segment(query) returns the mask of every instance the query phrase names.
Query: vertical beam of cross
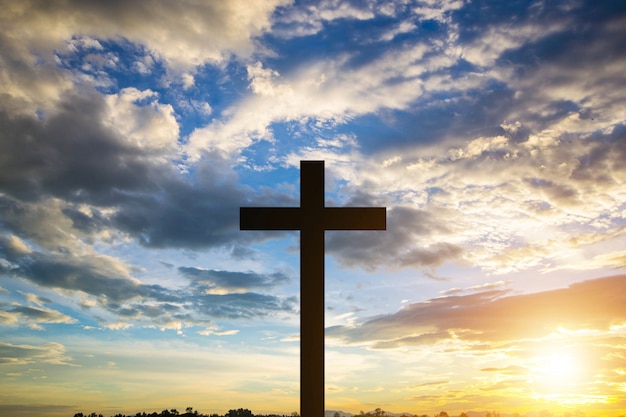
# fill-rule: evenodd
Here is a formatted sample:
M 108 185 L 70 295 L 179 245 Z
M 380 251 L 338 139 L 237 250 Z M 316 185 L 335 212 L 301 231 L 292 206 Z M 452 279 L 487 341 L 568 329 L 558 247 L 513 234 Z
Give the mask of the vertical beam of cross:
M 324 161 L 301 161 L 301 188 L 300 207 L 240 207 L 240 230 L 300 230 L 300 276 L 301 282 L 300 343 L 301 347 L 300 370 L 300 405 L 302 417 L 324 417 L 324 240 L 325 230 L 386 230 L 386 208 L 365 208 L 361 207 L 327 208 L 324 202 Z

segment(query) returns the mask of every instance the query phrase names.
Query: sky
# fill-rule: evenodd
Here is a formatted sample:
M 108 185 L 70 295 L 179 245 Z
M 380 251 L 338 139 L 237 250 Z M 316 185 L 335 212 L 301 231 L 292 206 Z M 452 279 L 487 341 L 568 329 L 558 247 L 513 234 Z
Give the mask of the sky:
M 300 160 L 325 160 L 326 206 L 386 206 L 388 230 L 326 232 L 326 409 L 357 413 L 374 409 L 423 414 L 497 411 L 532 416 L 547 409 L 553 415 L 617 416 L 626 414 L 626 5 L 621 1 L 335 0 L 107 1 L 0 0 L 0 415 L 59 417 L 94 411 L 106 415 L 192 406 L 204 414 L 245 407 L 257 414 L 299 411 L 299 232 L 239 231 L 239 206 L 299 206 Z

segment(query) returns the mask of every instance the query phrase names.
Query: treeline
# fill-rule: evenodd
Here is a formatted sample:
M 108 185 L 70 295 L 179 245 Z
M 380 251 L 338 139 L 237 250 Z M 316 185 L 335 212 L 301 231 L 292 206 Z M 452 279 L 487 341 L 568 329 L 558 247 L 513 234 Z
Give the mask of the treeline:
M 183 414 L 176 409 L 165 409 L 160 412 L 154 412 L 150 413 L 142 412 L 138 412 L 135 414 L 126 415 L 119 413 L 111 417 L 300 417 L 298 412 L 294 411 L 288 415 L 282 415 L 272 414 L 264 415 L 254 414 L 248 409 L 241 408 L 229 410 L 226 414 L 220 415 L 216 413 L 206 414 L 200 413 L 192 407 L 187 407 Z M 373 411 L 365 413 L 360 410 L 360 414 L 356 414 L 352 417 L 391 417 L 383 410 L 378 408 Z M 90 414 L 81 413 L 74 414 L 74 417 L 108 417 L 94 412 Z M 422 414 L 422 416 L 405 414 L 399 417 L 430 417 Z M 449 417 L 444 411 L 433 416 L 434 417 Z M 339 412 L 335 412 L 333 417 L 342 417 Z M 464 413 L 460 417 L 468 417 Z M 499 417 L 494 415 L 493 417 Z M 488 415 L 487 417 L 492 417 Z
M 79 413 L 74 414 L 74 417 L 300 417 L 298 412 L 293 412 L 288 415 L 279 415 L 275 414 L 261 415 L 255 415 L 250 410 L 241 408 L 229 410 L 226 414 L 220 415 L 216 413 L 206 414 L 200 413 L 192 407 L 187 407 L 184 414 L 175 409 L 165 409 L 160 412 L 154 412 L 150 413 L 142 412 L 126 415 L 119 413 L 112 416 L 105 416 L 101 414 L 93 412 L 89 414 Z M 358 414 L 353 415 L 353 417 L 395 417 L 399 415 L 395 414 L 390 415 L 384 410 L 378 408 L 373 411 L 365 413 L 362 411 Z M 567 412 L 561 417 L 583 417 L 583 413 L 579 412 L 571 413 Z M 544 409 L 537 417 L 555 417 L 557 416 Z M 431 417 L 426 414 L 403 414 L 398 417 Z M 485 413 L 484 417 L 500 417 L 500 413 L 496 411 Z M 438 413 L 435 413 L 432 417 L 450 417 L 447 412 L 442 411 Z M 457 417 L 470 417 L 464 411 Z M 343 417 L 339 412 L 335 412 L 333 417 Z M 520 417 L 520 413 L 513 413 L 510 417 Z M 620 417 L 626 417 L 623 413 Z
M 145 411 L 127 415 L 119 413 L 109 417 L 300 417 L 298 412 L 293 412 L 288 415 L 269 414 L 267 415 L 253 414 L 250 410 L 241 408 L 229 410 L 226 414 L 220 415 L 216 413 L 206 414 L 200 413 L 192 407 L 187 407 L 183 414 L 176 409 L 165 409 L 160 412 L 145 413 Z M 383 410 L 378 408 L 373 411 L 365 413 L 361 410 L 359 414 L 356 414 L 352 417 L 391 417 Z M 74 414 L 74 417 L 108 417 L 101 414 L 97 413 L 85 414 L 83 412 Z M 431 417 L 426 415 L 413 415 L 405 414 L 399 417 Z M 432 416 L 435 417 L 449 417 L 445 411 Z M 335 412 L 333 417 L 342 417 L 339 412 Z M 464 413 L 458 417 L 468 417 Z M 498 415 L 494 415 L 493 417 L 500 417 Z M 489 415 L 485 417 L 492 417 Z
M 119 413 L 108 417 L 299 417 L 298 412 L 292 412 L 289 416 L 272 414 L 268 415 L 254 415 L 250 410 L 241 408 L 237 409 L 232 409 L 222 416 L 216 413 L 206 414 L 199 413 L 198 410 L 194 410 L 193 407 L 187 407 L 184 413 L 179 412 L 177 409 L 165 409 L 160 412 L 156 412 L 146 413 L 145 411 L 127 415 Z M 94 412 L 87 414 L 81 412 L 74 414 L 74 417 L 105 417 L 103 414 Z

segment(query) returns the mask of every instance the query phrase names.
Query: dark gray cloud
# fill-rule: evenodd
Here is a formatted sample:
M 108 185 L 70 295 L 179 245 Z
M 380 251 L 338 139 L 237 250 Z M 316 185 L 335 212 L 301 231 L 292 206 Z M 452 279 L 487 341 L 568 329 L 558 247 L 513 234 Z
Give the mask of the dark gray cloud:
M 408 109 L 399 110 L 383 109 L 376 115 L 363 116 L 357 128 L 360 143 L 364 152 L 368 153 L 387 152 L 395 149 L 399 151 L 413 149 L 417 146 L 456 140 L 463 138 L 496 135 L 501 132 L 500 124 L 507 119 L 515 107 L 513 99 L 515 91 L 495 79 L 491 84 L 468 90 L 434 91 L 428 95 L 433 96 L 432 100 L 424 101 L 424 96 L 419 97 L 420 102 L 412 104 Z M 445 75 L 453 80 L 468 77 L 465 73 L 459 74 L 449 73 Z M 445 95 L 446 99 L 438 99 L 438 95 Z M 379 140 L 382 136 L 386 140 Z
M 297 307 L 297 297 L 280 298 L 269 294 L 250 293 L 236 293 L 220 295 L 214 294 L 205 294 L 193 296 L 192 299 L 194 304 L 199 311 L 211 317 L 233 319 L 250 319 L 261 318 L 273 313 L 294 313 Z
M 68 206 L 60 210 L 62 214 L 70 220 L 72 228 L 81 232 L 87 236 L 93 235 L 106 229 L 111 226 L 108 216 L 104 215 L 101 209 L 93 207 L 88 215 L 74 206 Z
M 111 225 L 136 237 L 142 245 L 153 247 L 180 247 L 195 248 L 224 245 L 232 243 L 238 238 L 247 238 L 238 233 L 239 208 L 245 199 L 245 194 L 238 186 L 222 162 L 214 160 L 201 167 L 195 175 L 195 184 L 180 180 L 170 180 L 162 184 L 160 192 L 131 196 L 121 203 L 118 211 L 111 218 Z
M 42 287 L 53 288 L 82 292 L 88 295 L 99 297 L 103 296 L 112 302 L 119 302 L 136 298 L 151 297 L 163 300 L 169 298 L 166 290 L 162 287 L 154 285 L 143 285 L 132 279 L 125 267 L 114 259 L 96 255 L 86 255 L 76 256 L 68 253 L 54 254 L 46 254 L 39 252 L 33 252 L 25 255 L 8 259 L 11 265 L 0 267 L 0 273 L 26 279 Z
M 286 275 L 277 272 L 269 275 L 259 274 L 252 272 L 239 272 L 227 271 L 207 270 L 189 267 L 180 267 L 179 270 L 183 275 L 193 281 L 194 286 L 201 290 L 208 291 L 223 289 L 232 291 L 235 290 L 244 290 L 252 288 L 269 288 L 289 282 L 290 280 Z
M 253 250 L 243 246 L 239 245 L 235 245 L 232 249 L 231 254 L 232 257 L 237 260 L 251 259 L 255 259 L 256 257 L 256 252 Z
M 398 258 L 401 267 L 412 266 L 420 266 L 432 268 L 438 267 L 447 261 L 451 261 L 460 258 L 463 252 L 463 249 L 457 245 L 445 242 L 433 244 L 425 248 L 415 248 L 401 254 Z
M 82 95 L 74 94 L 65 97 L 53 114 L 43 120 L 22 114 L 12 114 L 0 109 L 0 152 L 4 157 L 0 158 L 0 190 L 19 199 L 36 200 L 50 196 L 60 197 L 70 201 L 93 202 L 109 204 L 120 198 L 119 192 L 139 191 L 146 192 L 156 190 L 156 184 L 172 173 L 171 169 L 157 158 L 160 154 L 153 149 L 142 149 L 131 145 L 110 128 L 103 124 L 106 109 L 103 97 L 95 92 L 86 92 Z
M 126 303 L 122 305 L 115 303 L 110 303 L 106 306 L 122 319 L 138 319 L 145 317 L 149 319 L 158 321 L 160 319 L 171 316 L 181 319 L 185 318 L 190 320 L 190 316 L 181 316 L 176 314 L 184 309 L 179 305 L 163 302 L 157 303 L 150 299 L 146 299 L 141 303 Z M 147 304 L 151 302 L 153 304 Z
M 570 179 L 578 184 L 591 185 L 602 188 L 615 184 L 618 176 L 626 172 L 626 125 L 620 124 L 606 134 L 595 133 L 588 141 L 589 146 L 588 151 L 577 155 L 578 163 L 570 175 Z
M 360 265 L 373 269 L 377 266 L 386 264 L 401 267 L 413 266 L 430 268 L 438 266 L 447 261 L 459 258 L 463 251 L 456 245 L 444 242 L 438 242 L 423 248 L 410 249 L 423 240 L 429 241 L 432 236 L 449 233 L 451 228 L 440 221 L 439 217 L 429 211 L 400 206 L 387 210 L 387 231 L 347 231 L 327 232 L 326 248 L 328 253 L 336 256 L 340 263 L 347 266 Z
M 115 303 L 107 303 L 106 308 L 123 322 L 128 323 L 137 323 L 145 326 L 179 330 L 186 327 L 195 327 L 214 328 L 216 321 L 227 319 L 232 320 L 247 320 L 263 318 L 279 314 L 294 314 L 297 310 L 297 297 L 283 297 L 252 292 L 213 294 L 203 293 L 199 288 L 189 287 L 178 291 L 168 296 L 173 302 L 162 302 L 157 298 L 145 298 L 138 302 L 132 301 L 121 304 Z M 106 325 L 106 321 L 101 324 Z
M 207 154 L 205 160 L 196 167 L 191 179 L 187 180 L 179 179 L 164 181 L 159 192 L 128 196 L 126 200 L 119 203 L 119 210 L 110 218 L 111 226 L 136 237 L 142 245 L 150 247 L 180 247 L 193 249 L 220 246 L 233 246 L 283 235 L 275 232 L 241 233 L 239 229 L 239 207 L 244 206 L 298 206 L 297 201 L 293 197 L 268 189 L 255 194 L 238 183 L 238 179 L 227 161 L 216 155 Z
M 525 178 L 524 181 L 532 188 L 544 194 L 544 198 L 548 201 L 552 201 L 559 205 L 575 204 L 577 199 L 578 193 L 576 189 L 567 185 L 558 184 L 550 180 L 538 178 Z

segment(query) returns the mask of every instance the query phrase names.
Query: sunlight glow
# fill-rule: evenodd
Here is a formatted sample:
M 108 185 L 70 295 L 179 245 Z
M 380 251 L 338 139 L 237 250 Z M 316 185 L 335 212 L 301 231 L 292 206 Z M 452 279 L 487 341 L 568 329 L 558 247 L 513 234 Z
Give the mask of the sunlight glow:
M 579 373 L 579 364 L 574 356 L 568 353 L 554 353 L 542 358 L 540 363 L 542 368 L 539 371 L 540 378 L 552 386 L 557 389 L 566 387 L 575 384 Z
M 551 347 L 536 358 L 535 381 L 534 387 L 538 398 L 555 402 L 563 406 L 581 405 L 607 402 L 607 397 L 585 394 L 585 385 L 586 365 L 580 353 L 570 347 L 562 348 Z

